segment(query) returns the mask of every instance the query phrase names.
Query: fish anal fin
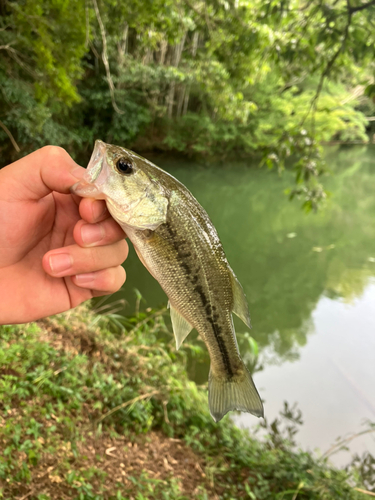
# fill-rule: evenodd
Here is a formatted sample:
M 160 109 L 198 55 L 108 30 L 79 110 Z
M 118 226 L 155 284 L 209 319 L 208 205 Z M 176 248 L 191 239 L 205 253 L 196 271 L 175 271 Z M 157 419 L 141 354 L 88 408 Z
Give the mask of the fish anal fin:
M 173 330 L 175 336 L 176 344 L 176 349 L 178 350 L 182 344 L 185 339 L 193 328 L 173 306 L 169 302 L 168 306 L 170 307 L 170 312 Z
M 215 375 L 211 369 L 209 376 L 209 393 L 208 397 L 210 413 L 215 422 L 220 421 L 227 412 L 233 410 L 248 412 L 258 417 L 264 417 L 264 411 L 262 402 L 250 374 L 244 364 L 240 374 L 229 379 L 224 379 Z
M 251 327 L 250 317 L 247 300 L 242 287 L 240 283 L 235 275 L 230 268 L 231 274 L 230 272 L 230 277 L 232 286 L 233 296 L 233 311 L 250 329 Z

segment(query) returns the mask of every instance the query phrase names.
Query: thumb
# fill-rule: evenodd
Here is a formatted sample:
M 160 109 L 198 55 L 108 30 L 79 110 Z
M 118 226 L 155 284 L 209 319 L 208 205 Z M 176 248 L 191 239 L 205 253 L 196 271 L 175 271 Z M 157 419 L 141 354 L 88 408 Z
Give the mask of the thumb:
M 85 169 L 76 164 L 67 152 L 62 148 L 55 146 L 46 146 L 15 162 L 3 169 L 1 173 L 5 175 L 8 174 L 7 179 L 10 185 L 9 197 L 27 200 L 37 200 L 42 198 L 54 191 L 62 193 L 69 193 L 69 188 L 80 179 L 85 174 Z

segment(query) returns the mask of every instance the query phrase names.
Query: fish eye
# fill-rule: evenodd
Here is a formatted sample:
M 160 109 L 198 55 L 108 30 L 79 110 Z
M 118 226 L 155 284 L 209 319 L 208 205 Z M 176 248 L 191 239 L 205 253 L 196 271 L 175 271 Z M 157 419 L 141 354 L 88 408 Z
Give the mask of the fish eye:
M 118 159 L 116 163 L 116 168 L 119 173 L 128 175 L 132 173 L 133 171 L 133 166 L 131 162 L 127 159 L 123 157 L 119 159 Z

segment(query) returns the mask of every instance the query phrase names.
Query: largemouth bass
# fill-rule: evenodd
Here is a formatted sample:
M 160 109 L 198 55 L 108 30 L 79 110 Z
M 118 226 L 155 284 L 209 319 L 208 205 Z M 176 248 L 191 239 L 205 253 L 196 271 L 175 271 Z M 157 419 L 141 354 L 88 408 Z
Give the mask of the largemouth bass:
M 194 327 L 206 344 L 211 360 L 208 397 L 210 412 L 214 420 L 218 421 L 230 410 L 249 412 L 259 417 L 263 415 L 263 405 L 251 377 L 240 356 L 233 326 L 232 311 L 250 328 L 250 320 L 247 302 L 242 288 L 226 258 L 216 230 L 205 211 L 184 185 L 165 171 L 130 150 L 97 141 L 84 178 L 72 187 L 72 191 L 79 196 L 104 199 L 112 216 L 123 229 L 131 241 L 142 263 L 159 283 L 168 297 L 172 324 L 177 350 Z

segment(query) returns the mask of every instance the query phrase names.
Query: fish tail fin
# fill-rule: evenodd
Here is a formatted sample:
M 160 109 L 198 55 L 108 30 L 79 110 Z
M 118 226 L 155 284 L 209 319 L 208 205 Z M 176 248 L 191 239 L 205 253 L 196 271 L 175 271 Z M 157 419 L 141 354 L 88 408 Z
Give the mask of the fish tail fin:
M 210 370 L 209 379 L 209 393 L 208 397 L 209 403 L 209 407 L 211 415 L 216 422 L 220 421 L 227 412 L 233 410 L 237 410 L 250 413 L 258 417 L 264 417 L 263 405 L 251 376 L 243 363 L 243 369 L 236 375 L 226 379 L 221 377 L 216 376 L 212 370 Z

